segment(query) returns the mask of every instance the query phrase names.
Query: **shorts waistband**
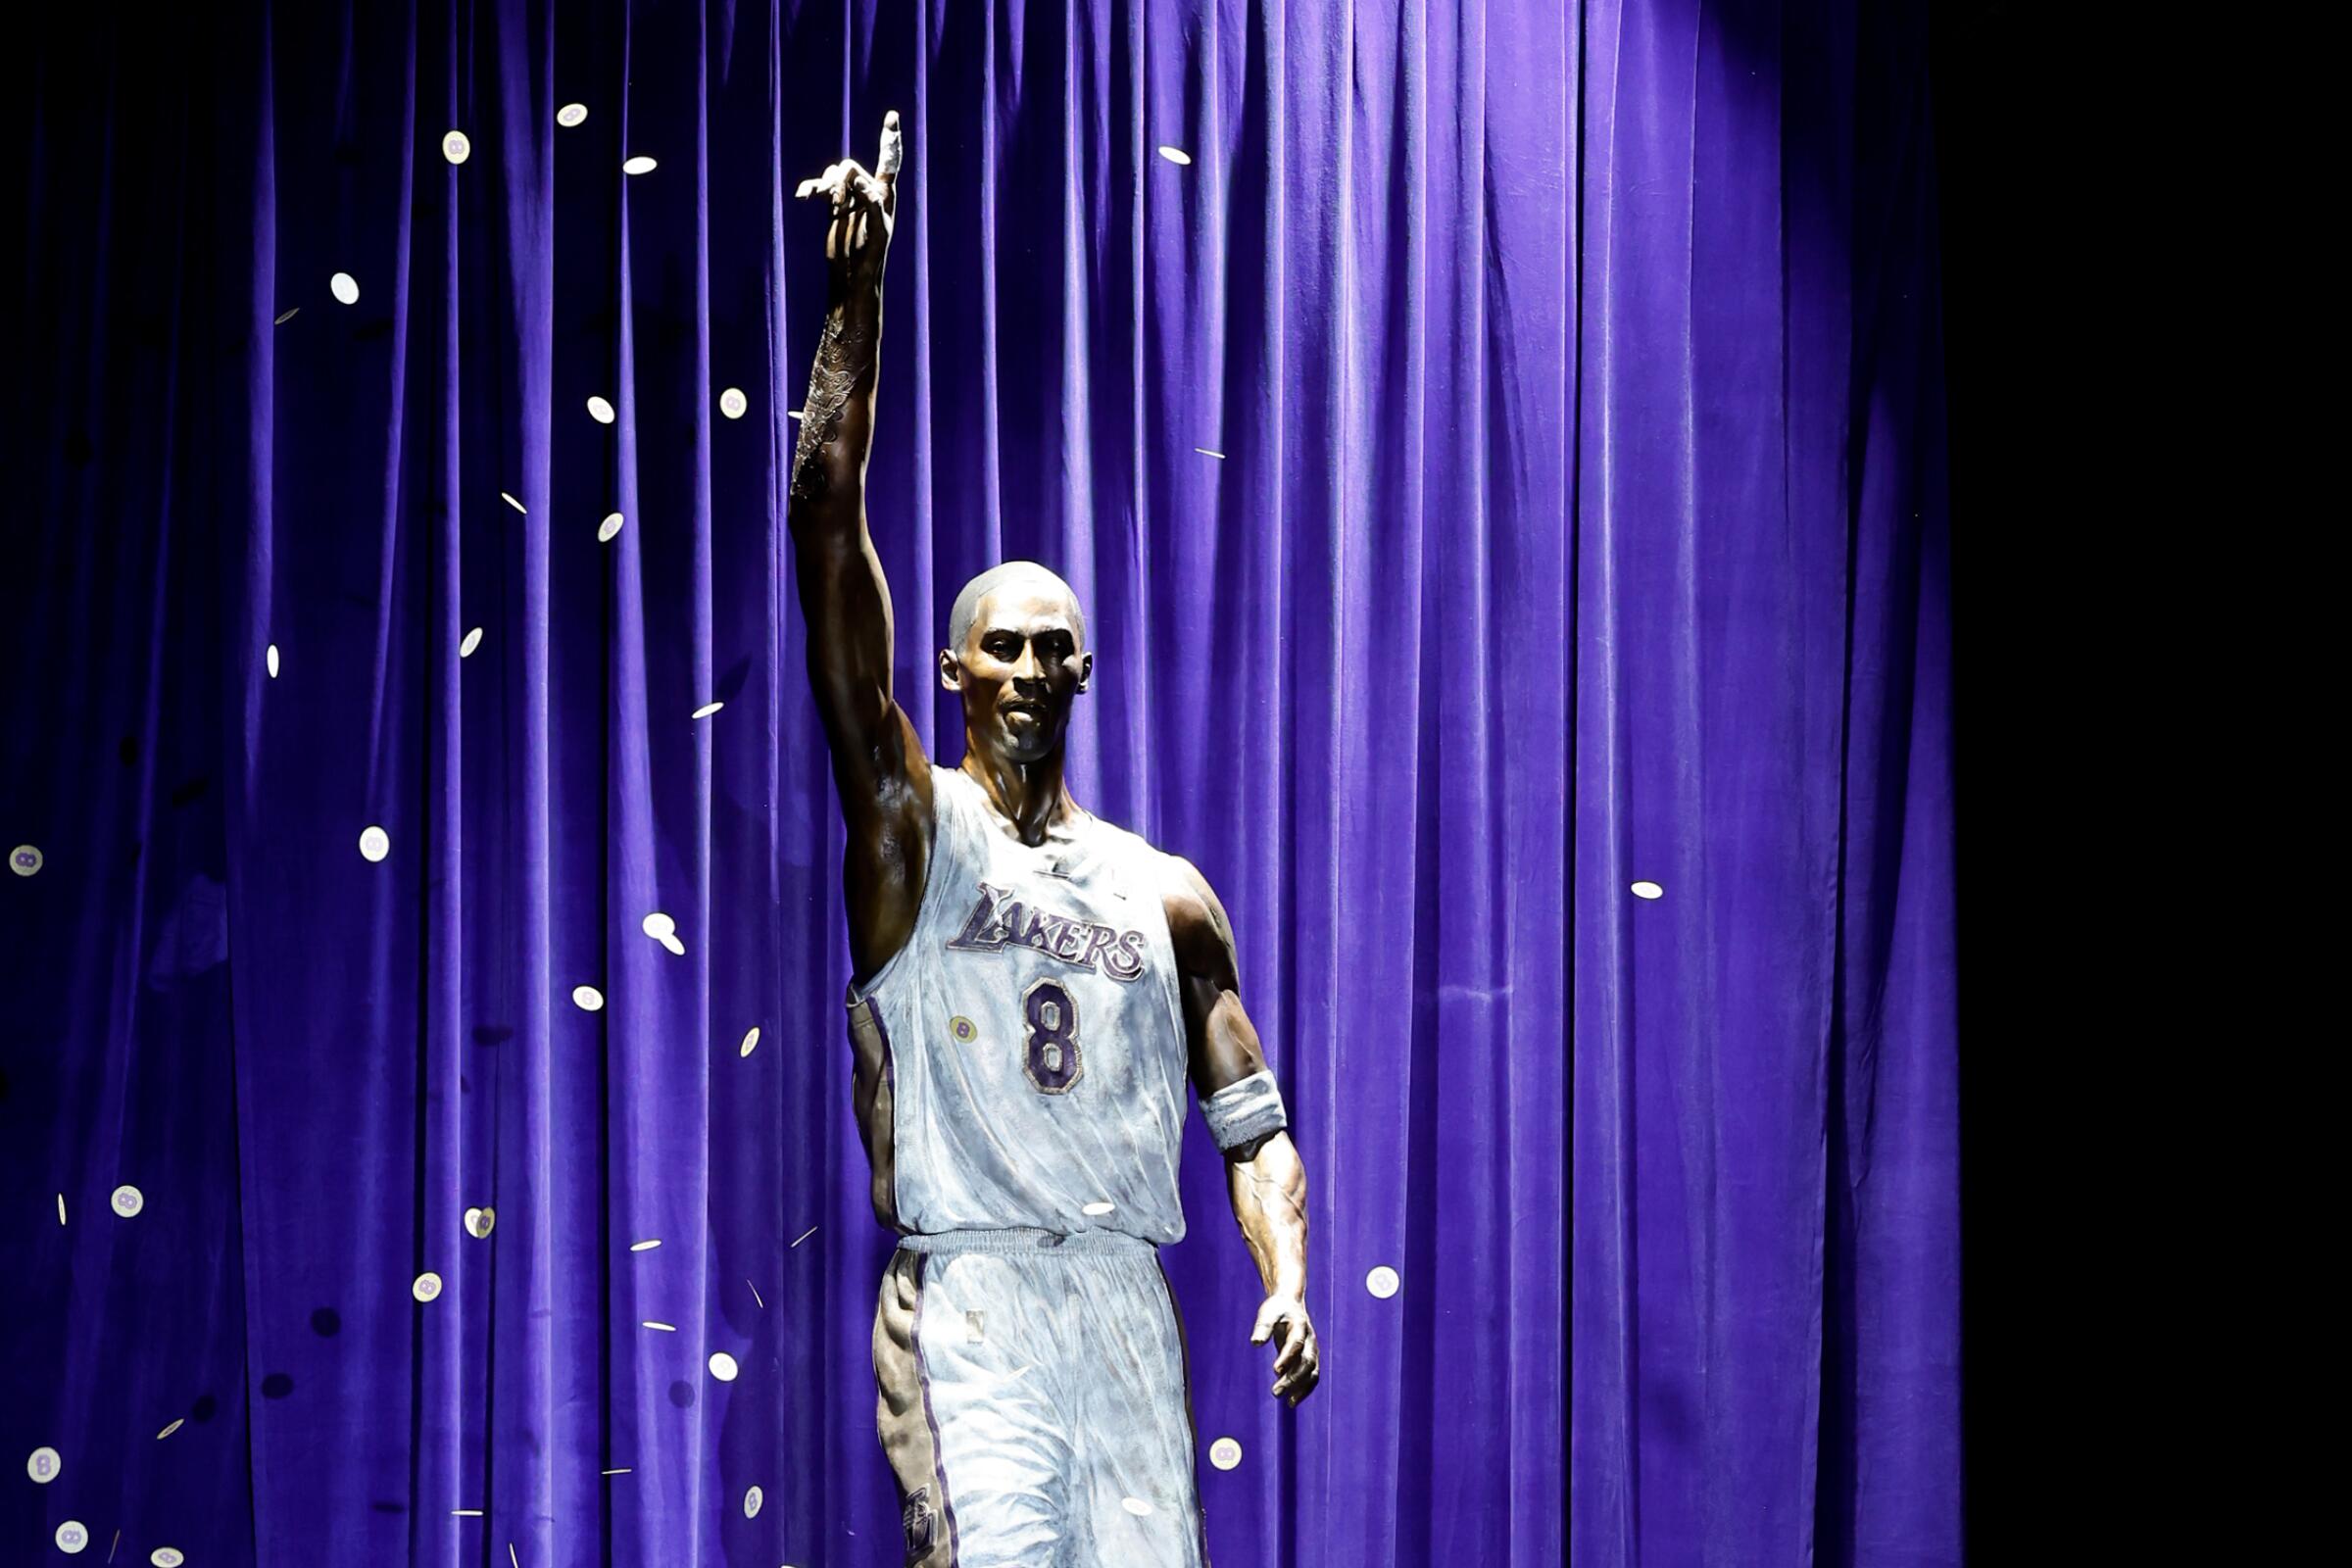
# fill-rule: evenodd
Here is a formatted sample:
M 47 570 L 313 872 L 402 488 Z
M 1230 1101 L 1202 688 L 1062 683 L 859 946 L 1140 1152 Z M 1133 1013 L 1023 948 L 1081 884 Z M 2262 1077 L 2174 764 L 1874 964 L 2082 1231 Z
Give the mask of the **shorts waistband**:
M 965 1252 L 1068 1254 L 1117 1252 L 1144 1254 L 1156 1252 L 1156 1244 L 1125 1233 L 1096 1228 L 1067 1234 L 1036 1228 L 1006 1228 L 959 1230 L 940 1233 L 900 1235 L 898 1245 L 904 1250 L 931 1253 Z

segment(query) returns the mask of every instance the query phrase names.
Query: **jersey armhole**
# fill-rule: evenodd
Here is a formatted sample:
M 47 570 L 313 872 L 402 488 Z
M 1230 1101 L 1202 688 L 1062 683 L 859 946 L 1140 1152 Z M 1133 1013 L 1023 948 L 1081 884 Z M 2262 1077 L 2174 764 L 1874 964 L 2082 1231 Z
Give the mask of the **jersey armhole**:
M 925 870 L 925 886 L 918 904 L 916 919 L 906 943 L 862 986 L 852 980 L 847 988 L 846 1002 L 850 1008 L 874 996 L 898 971 L 909 951 L 926 935 L 936 895 L 943 881 L 941 874 L 943 855 L 949 853 L 959 808 L 954 802 L 955 783 L 942 777 L 957 770 L 945 768 L 930 762 L 933 783 L 934 834 L 931 852 Z

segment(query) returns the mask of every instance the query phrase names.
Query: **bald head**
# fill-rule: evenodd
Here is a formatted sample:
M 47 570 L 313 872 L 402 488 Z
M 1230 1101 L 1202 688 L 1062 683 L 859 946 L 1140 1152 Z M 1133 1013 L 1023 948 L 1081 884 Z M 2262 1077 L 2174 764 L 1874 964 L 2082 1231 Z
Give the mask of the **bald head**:
M 1062 578 L 1040 564 L 1027 561 L 1009 561 L 985 570 L 970 580 L 959 593 L 952 610 L 947 650 L 960 659 L 984 599 L 1001 588 L 1015 585 L 1039 592 L 1052 592 L 1066 600 L 1073 633 L 1081 651 L 1086 647 L 1084 616 L 1076 594 Z

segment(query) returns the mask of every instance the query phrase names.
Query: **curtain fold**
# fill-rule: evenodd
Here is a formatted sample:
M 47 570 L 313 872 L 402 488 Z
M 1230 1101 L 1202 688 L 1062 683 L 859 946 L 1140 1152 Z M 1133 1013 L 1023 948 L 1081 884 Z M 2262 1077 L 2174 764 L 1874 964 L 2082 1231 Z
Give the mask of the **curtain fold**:
M 1221 1564 L 1954 1564 L 1962 1551 L 1946 468 L 1923 9 L 1721 0 L 1315 0 L 344 1 L 187 16 L 50 15 L 17 64 L 21 158 L 0 179 L 29 237 L 0 272 L 18 612 L 1 632 L 12 762 L 0 800 L 10 1032 L 0 1044 L 0 1435 L 60 1468 L 0 1489 L 0 1557 L 35 1560 L 72 1524 L 121 1561 L 773 1565 L 896 1562 L 897 1509 L 874 1435 L 868 1333 L 885 1259 L 850 1114 L 839 828 L 790 574 L 784 478 L 823 298 L 821 220 L 791 187 L 906 119 L 868 508 L 895 605 L 895 685 L 937 760 L 961 755 L 959 716 L 932 665 L 955 591 L 1000 558 L 1045 560 L 1080 589 L 1099 664 L 1070 742 L 1078 799 L 1198 864 L 1221 893 L 1310 1181 L 1310 1289 L 1326 1380 L 1290 1413 L 1247 1334 L 1259 1295 L 1205 1134 L 1187 1134 L 1188 1237 L 1164 1254 L 1188 1325 L 1211 1555 Z

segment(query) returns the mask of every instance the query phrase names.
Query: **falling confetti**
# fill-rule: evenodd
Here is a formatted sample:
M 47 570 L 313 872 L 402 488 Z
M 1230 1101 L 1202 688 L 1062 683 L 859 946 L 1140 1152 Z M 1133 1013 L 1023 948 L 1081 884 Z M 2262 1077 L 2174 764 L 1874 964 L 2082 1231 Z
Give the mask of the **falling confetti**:
M 747 1278 L 746 1283 L 748 1288 L 754 1296 L 755 1299 L 760 1310 L 764 1311 L 764 1300 L 755 1285 Z
M 671 1324 L 655 1320 L 641 1320 L 641 1327 L 651 1330 L 671 1333 L 677 1332 L 675 1326 Z
M 453 129 L 444 136 L 441 144 L 443 156 L 453 167 L 465 164 L 470 155 L 470 141 L 463 131 Z
M 651 172 L 658 167 L 656 160 L 650 156 L 638 155 L 625 160 L 622 168 L 624 173 L 633 175 Z
M 683 956 L 687 951 L 682 941 L 673 933 L 665 935 L 660 939 L 662 946 L 674 956 Z
M 631 1245 L 629 1250 L 633 1252 L 642 1252 L 658 1249 L 663 1244 L 658 1239 L 649 1239 L 636 1242 Z
M 674 917 L 657 909 L 645 915 L 641 922 L 641 928 L 647 936 L 659 940 L 673 933 L 675 929 Z
M 787 417 L 796 420 L 802 420 L 805 416 L 804 411 L 799 409 L 795 409 L 787 411 Z
M 584 984 L 573 988 L 572 999 L 575 1004 L 584 1010 L 592 1012 L 602 1009 L 604 1004 L 604 997 L 596 988 Z
M 1242 1456 L 1242 1447 L 1238 1441 L 1226 1436 L 1212 1444 L 1209 1456 L 1213 1467 L 1222 1471 L 1231 1471 L 1239 1466 Z
M 461 659 L 468 658 L 477 649 L 484 634 L 484 628 L 477 626 L 468 631 L 462 642 L 459 652 Z
M 111 1205 L 117 1214 L 125 1218 L 137 1216 L 143 1209 L 144 1203 L 143 1195 L 137 1187 L 126 1184 L 116 1188 L 111 1199 Z
M 149 1561 L 154 1568 L 183 1568 L 185 1557 L 178 1549 L 169 1546 L 159 1546 L 151 1552 Z
M 1227 457 L 1225 453 L 1203 447 L 1195 447 L 1195 452 L 1222 461 Z
M 587 107 L 583 104 L 575 102 L 564 105 L 558 110 L 556 118 L 558 125 L 568 127 L 575 127 L 583 122 L 588 117 Z
M 60 1524 L 54 1536 L 55 1543 L 59 1549 L 68 1554 L 78 1554 L 86 1548 L 90 1541 L 86 1526 L 76 1520 L 69 1520 Z
M 489 1207 L 467 1208 L 465 1217 L 466 1230 L 477 1239 L 486 1239 L 493 1231 L 496 1221 L 495 1210 Z
M 739 1364 L 731 1354 L 718 1350 L 709 1357 L 709 1369 L 713 1378 L 722 1382 L 734 1382 L 739 1374 Z
M 299 312 L 300 307 L 293 307 L 283 312 L 274 318 L 273 325 L 283 324 Z
M 484 1509 L 456 1508 L 452 1510 L 452 1515 L 456 1517 L 484 1517 Z
M 329 283 L 330 292 L 337 301 L 348 306 L 356 303 L 359 297 L 359 284 L 350 273 L 338 271 L 331 276 Z
M 1371 1269 L 1366 1278 L 1366 1287 L 1370 1294 L 1376 1298 L 1385 1299 L 1394 1297 L 1399 1289 L 1399 1277 L 1395 1269 L 1385 1264 Z
M 1162 145 L 1157 148 L 1158 155 L 1170 163 L 1179 166 L 1190 166 L 1193 161 L 1189 153 L 1173 146 Z
M 719 407 L 723 416 L 731 419 L 740 419 L 748 410 L 748 400 L 744 392 L 734 387 L 729 387 L 720 392 Z
M 1122 1497 L 1122 1507 L 1131 1514 L 1139 1518 L 1148 1517 L 1153 1512 L 1152 1505 L 1144 1499 L 1132 1496 Z
M 503 501 L 519 514 L 527 515 L 527 511 L 523 503 L 511 493 L 501 491 L 500 496 Z
M 279 672 L 280 662 L 278 647 L 272 643 L 266 649 L 266 665 L 270 677 L 275 679 Z
M 1115 1204 L 1106 1200 L 1098 1200 L 1082 1205 L 1082 1213 L 1089 1216 L 1102 1216 L 1113 1212 Z
M 184 1423 L 185 1417 L 173 1420 L 170 1423 L 157 1434 L 156 1441 L 161 1441 L 168 1438 L 177 1431 Z
M 621 530 L 624 520 L 622 514 L 616 512 L 606 516 L 600 524 L 597 536 L 599 543 L 609 542 Z
M 9 861 L 11 869 L 20 876 L 30 877 L 40 870 L 44 862 L 44 857 L 37 847 L 27 844 L 16 846 L 10 853 Z
M 755 1484 L 746 1491 L 742 1505 L 744 1514 L 747 1519 L 756 1518 L 760 1511 L 763 1504 L 763 1490 Z
M 379 826 L 369 826 L 363 831 L 359 842 L 360 852 L 364 858 L 371 862 L 379 862 L 387 858 L 389 851 L 389 838 L 385 830 Z
M 1661 899 L 1664 891 L 1661 885 L 1652 881 L 1643 880 L 1631 883 L 1630 890 L 1635 896 L 1646 900 L 1654 900 Z
M 26 1474 L 36 1485 L 46 1485 L 56 1480 L 62 1469 L 62 1458 L 57 1449 L 43 1446 L 32 1450 L 26 1462 Z
M 412 1296 L 419 1302 L 430 1302 L 436 1299 L 442 1292 L 443 1284 L 440 1276 L 435 1272 L 427 1271 L 417 1276 L 412 1287 Z
M 739 1048 L 739 1056 L 747 1057 L 752 1054 L 760 1040 L 760 1030 L 755 1024 L 743 1038 Z
M 791 1244 L 789 1249 L 795 1249 L 809 1236 L 813 1235 L 818 1226 L 812 1226 Z
M 591 396 L 587 401 L 587 408 L 592 417 L 600 423 L 609 425 L 614 422 L 616 415 L 613 405 L 602 396 Z
M 629 1466 L 603 1470 L 602 1474 L 606 1476 L 631 1475 L 634 1471 Z
M 61 1227 L 67 1225 L 67 1207 L 63 1193 L 58 1193 L 57 1198 L 57 1203 L 58 1217 Z
M 691 716 L 696 720 L 717 712 L 724 706 L 722 701 L 714 701 L 697 709 Z

